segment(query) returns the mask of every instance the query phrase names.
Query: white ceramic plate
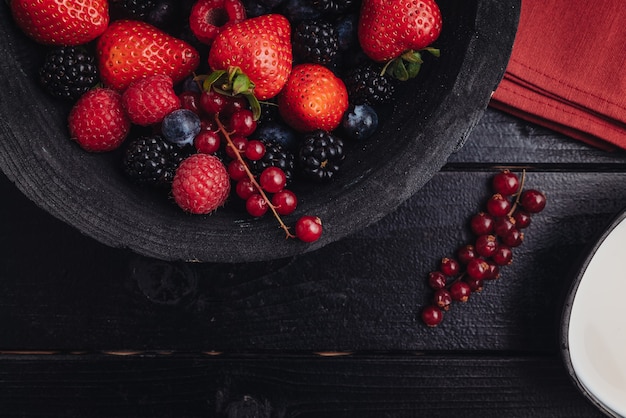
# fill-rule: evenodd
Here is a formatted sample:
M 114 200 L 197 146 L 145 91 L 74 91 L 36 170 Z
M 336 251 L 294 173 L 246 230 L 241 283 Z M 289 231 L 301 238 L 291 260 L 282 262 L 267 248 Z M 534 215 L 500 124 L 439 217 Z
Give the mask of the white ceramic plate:
M 609 226 L 591 249 L 588 256 L 584 261 L 567 298 L 563 315 L 562 339 L 564 359 L 571 375 L 577 385 L 590 400 L 609 416 L 626 417 L 626 212 L 622 212 Z

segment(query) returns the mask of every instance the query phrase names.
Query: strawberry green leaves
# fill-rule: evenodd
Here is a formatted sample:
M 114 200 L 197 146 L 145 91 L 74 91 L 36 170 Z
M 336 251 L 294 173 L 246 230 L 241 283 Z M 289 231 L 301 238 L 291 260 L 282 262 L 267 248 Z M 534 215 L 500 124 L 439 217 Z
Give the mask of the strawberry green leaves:
M 405 81 L 417 76 L 423 63 L 424 62 L 420 51 L 409 50 L 398 57 L 387 62 L 383 68 L 380 74 L 387 74 L 401 81 Z M 429 47 L 421 50 L 427 52 L 436 57 L 440 57 L 440 49 Z
M 238 96 L 242 96 L 249 102 L 255 120 L 258 120 L 261 114 L 261 110 L 260 103 L 254 93 L 255 84 L 250 79 L 239 67 L 231 66 L 224 70 L 217 70 L 208 75 L 196 77 L 196 80 L 202 82 L 202 86 L 205 91 L 212 89 L 223 95 L 233 97 Z

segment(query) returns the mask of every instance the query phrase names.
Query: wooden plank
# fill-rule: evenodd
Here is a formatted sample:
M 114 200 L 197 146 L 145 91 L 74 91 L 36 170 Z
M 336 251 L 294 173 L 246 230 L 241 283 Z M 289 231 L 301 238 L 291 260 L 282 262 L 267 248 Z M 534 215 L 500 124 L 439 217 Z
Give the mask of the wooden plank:
M 337 357 L 303 356 L 268 357 L 188 356 L 155 354 L 130 356 L 96 355 L 4 356 L 0 360 L 0 403 L 3 417 L 34 417 L 38 416 L 73 417 L 201 417 L 377 417 L 457 417 L 461 410 L 463 417 L 582 417 L 589 418 L 602 416 L 573 386 L 558 359 L 554 357 L 432 356 L 343 356 Z
M 527 123 L 519 119 L 497 110 L 488 107 L 480 122 L 471 133 L 463 148 L 451 156 L 448 160 L 453 166 L 472 164 L 497 165 L 534 165 L 539 163 L 544 167 L 555 165 L 565 168 L 578 168 L 582 166 L 602 170 L 614 169 L 623 170 L 626 163 L 626 151 L 606 152 L 534 124 Z
M 626 205 L 626 173 L 564 172 L 530 171 L 526 185 L 545 190 L 549 204 L 528 229 L 525 244 L 516 251 L 514 263 L 503 270 L 503 278 L 487 285 L 484 291 L 463 305 L 454 306 L 441 327 L 433 330 L 423 327 L 418 319 L 419 311 L 431 296 L 424 279 L 442 257 L 452 255 L 458 246 L 470 240 L 465 221 L 480 208 L 489 193 L 487 184 L 493 171 L 441 172 L 408 202 L 379 223 L 314 253 L 274 262 L 239 265 L 162 263 L 119 250 L 107 248 L 84 237 L 20 199 L 20 194 L 3 184 L 7 197 L 0 216 L 11 221 L 3 223 L 0 232 L 6 245 L 1 260 L 0 317 L 6 318 L 0 332 L 0 349 L 129 350 L 157 349 L 190 351 L 337 350 L 343 351 L 416 350 L 509 350 L 529 352 L 554 352 L 557 348 L 559 298 L 571 281 L 572 263 L 610 219 Z

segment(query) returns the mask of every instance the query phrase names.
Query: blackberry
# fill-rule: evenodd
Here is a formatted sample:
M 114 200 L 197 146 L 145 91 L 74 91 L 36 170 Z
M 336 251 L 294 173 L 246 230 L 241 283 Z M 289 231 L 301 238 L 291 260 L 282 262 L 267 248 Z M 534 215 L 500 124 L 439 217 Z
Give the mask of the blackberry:
M 326 21 L 322 20 L 306 20 L 297 24 L 294 29 L 292 37 L 292 46 L 294 54 L 300 61 L 327 65 L 332 62 L 338 51 L 338 36 L 333 25 Z
M 130 179 L 139 184 L 156 186 L 160 187 L 169 186 L 173 179 L 176 170 L 182 160 L 189 156 L 193 153 L 193 147 L 180 147 L 170 143 L 158 134 L 151 136 L 141 136 L 134 139 L 129 142 L 123 155 L 122 162 L 122 167 L 124 172 Z
M 95 57 L 82 47 L 66 46 L 68 47 L 56 47 L 48 51 L 44 63 L 39 71 L 39 79 L 44 88 L 52 95 L 59 98 L 75 101 L 83 94 L 98 82 L 98 75 L 97 66 L 95 62 Z
M 340 15 L 347 12 L 358 3 L 354 0 L 311 0 L 311 3 L 314 8 L 325 14 L 330 15 Z
M 394 94 L 395 86 L 390 78 L 381 74 L 375 65 L 363 65 L 355 68 L 345 75 L 344 80 L 348 93 L 351 102 L 355 104 L 366 104 L 373 106 L 389 102 Z
M 318 181 L 327 181 L 334 177 L 339 170 L 341 165 L 345 158 L 343 140 L 327 131 L 321 130 L 317 130 L 305 135 L 299 151 L 298 159 L 302 173 L 307 178 Z
M 248 161 L 249 167 L 252 173 L 256 176 L 260 175 L 264 169 L 271 166 L 281 168 L 285 173 L 288 185 L 293 180 L 295 171 L 295 158 L 294 154 L 285 149 L 280 143 L 265 139 L 260 139 L 264 144 L 266 148 L 265 154 L 260 160 L 252 161 Z
M 114 18 L 131 18 L 141 20 L 143 20 L 154 7 L 155 9 L 156 3 L 154 0 L 111 0 L 110 4 Z

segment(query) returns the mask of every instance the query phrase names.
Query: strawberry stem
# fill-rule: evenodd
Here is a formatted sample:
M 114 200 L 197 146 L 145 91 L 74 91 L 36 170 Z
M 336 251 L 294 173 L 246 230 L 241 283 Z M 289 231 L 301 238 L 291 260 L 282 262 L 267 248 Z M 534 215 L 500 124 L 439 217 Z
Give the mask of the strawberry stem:
M 292 238 L 296 238 L 296 236 L 290 232 L 290 229 L 284 222 L 269 198 L 260 185 L 253 174 L 250 170 L 248 165 L 242 156 L 240 151 L 236 147 L 232 141 L 230 134 L 220 120 L 219 115 L 215 115 L 215 121 L 220 131 L 224 136 L 229 147 L 231 147 L 239 163 L 243 166 L 247 176 L 250 181 L 257 190 L 268 205 L 274 216 L 277 220 L 281 228 L 285 231 L 287 239 Z

